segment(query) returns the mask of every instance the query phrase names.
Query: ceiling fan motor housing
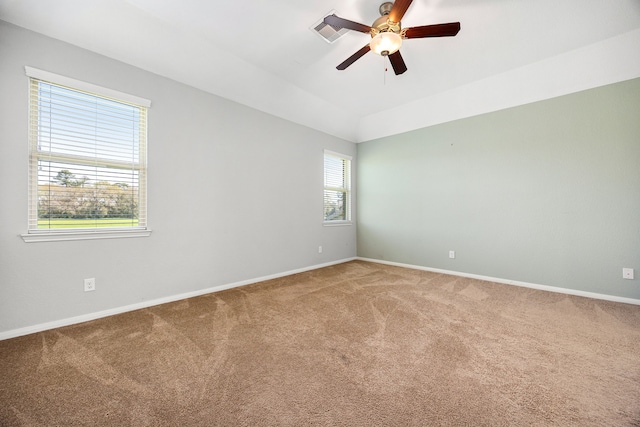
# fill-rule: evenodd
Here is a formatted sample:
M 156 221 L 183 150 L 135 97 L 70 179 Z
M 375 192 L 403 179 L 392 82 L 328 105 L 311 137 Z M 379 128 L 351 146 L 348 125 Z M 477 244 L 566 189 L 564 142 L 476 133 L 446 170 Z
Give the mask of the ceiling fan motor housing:
M 375 20 L 371 27 L 371 33 L 372 37 L 380 33 L 387 32 L 392 32 L 397 34 L 401 34 L 401 27 L 400 23 L 396 23 L 389 20 L 386 15 Z
M 373 35 L 382 32 L 388 32 L 401 33 L 401 27 L 399 21 L 398 23 L 388 20 L 387 15 L 377 18 L 371 26 Z

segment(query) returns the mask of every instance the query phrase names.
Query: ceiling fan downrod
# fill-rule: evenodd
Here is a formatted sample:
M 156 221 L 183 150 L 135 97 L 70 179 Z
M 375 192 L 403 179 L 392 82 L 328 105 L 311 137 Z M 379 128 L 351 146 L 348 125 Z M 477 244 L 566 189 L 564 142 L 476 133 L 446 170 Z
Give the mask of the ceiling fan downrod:
M 385 2 L 381 4 L 379 8 L 379 12 L 381 16 L 385 16 L 389 15 L 394 3 L 392 2 Z

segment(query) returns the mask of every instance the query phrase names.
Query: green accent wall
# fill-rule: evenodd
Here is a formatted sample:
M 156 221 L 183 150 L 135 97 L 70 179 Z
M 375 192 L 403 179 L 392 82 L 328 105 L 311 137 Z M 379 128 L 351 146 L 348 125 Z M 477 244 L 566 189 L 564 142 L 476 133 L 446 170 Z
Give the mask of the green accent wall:
M 628 298 L 640 299 L 640 78 L 619 83 L 358 144 L 358 255 L 362 257 Z M 635 280 L 622 280 L 622 267 L 635 268 Z M 456 259 L 449 259 L 449 250 L 456 250 Z

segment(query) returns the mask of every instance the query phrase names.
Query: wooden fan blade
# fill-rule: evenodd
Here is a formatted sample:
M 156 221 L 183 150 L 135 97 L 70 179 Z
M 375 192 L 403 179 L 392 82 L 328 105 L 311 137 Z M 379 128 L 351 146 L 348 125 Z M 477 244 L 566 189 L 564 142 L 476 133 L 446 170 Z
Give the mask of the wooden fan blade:
M 389 20 L 397 23 L 400 22 L 405 13 L 412 2 L 412 0 L 396 0 L 389 14 Z
M 407 71 L 407 68 L 405 63 L 400 53 L 400 51 L 396 51 L 395 53 L 389 55 L 388 57 L 390 61 L 396 75 L 399 75 Z
M 413 27 L 405 29 L 405 38 L 409 39 L 414 38 L 436 37 L 455 36 L 460 30 L 460 22 L 453 22 L 455 23 L 450 23 Z
M 366 33 L 370 33 L 372 27 L 362 24 L 341 18 L 335 15 L 330 15 L 324 18 L 324 23 L 333 27 L 344 28 L 361 32 Z
M 362 48 L 347 59 L 336 67 L 339 70 L 344 70 L 353 63 L 360 58 L 370 51 L 370 48 L 368 44 Z

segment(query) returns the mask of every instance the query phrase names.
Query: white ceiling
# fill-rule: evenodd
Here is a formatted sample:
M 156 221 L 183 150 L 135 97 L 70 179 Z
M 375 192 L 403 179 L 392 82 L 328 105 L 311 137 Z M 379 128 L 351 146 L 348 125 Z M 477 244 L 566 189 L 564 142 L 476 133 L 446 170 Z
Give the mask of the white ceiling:
M 604 84 L 640 76 L 640 0 L 414 0 L 401 22 L 404 27 L 459 21 L 462 29 L 456 37 L 405 40 L 401 50 L 409 71 L 396 77 L 391 68 L 385 73 L 385 59 L 370 52 L 343 72 L 334 67 L 367 43 L 369 35 L 351 31 L 332 45 L 327 43 L 309 29 L 334 8 L 341 17 L 369 25 L 377 18 L 381 0 L 258 0 L 236 1 L 199 0 L 0 0 L 0 19 L 67 42 L 301 124 L 354 142 L 358 142 Z

